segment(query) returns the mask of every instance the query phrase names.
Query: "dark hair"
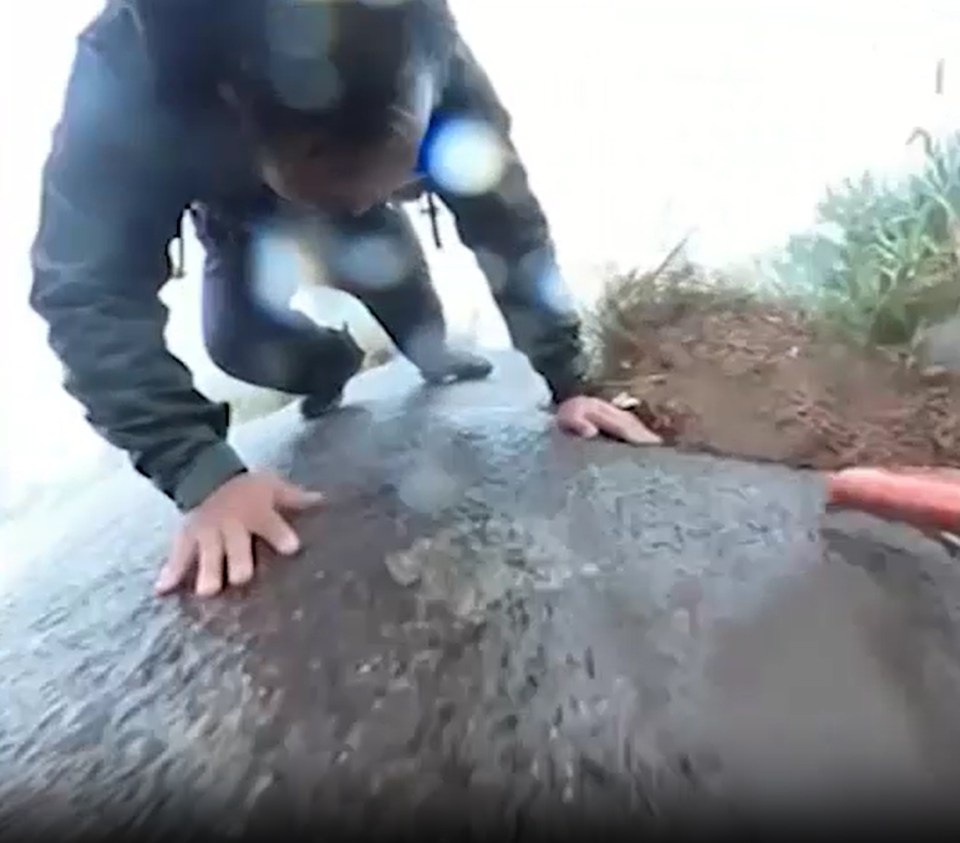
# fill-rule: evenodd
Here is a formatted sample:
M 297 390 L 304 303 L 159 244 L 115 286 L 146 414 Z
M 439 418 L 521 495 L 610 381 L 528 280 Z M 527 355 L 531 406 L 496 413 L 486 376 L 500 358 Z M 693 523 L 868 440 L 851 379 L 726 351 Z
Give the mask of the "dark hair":
M 225 47 L 235 35 L 238 28 L 235 19 L 224 11 L 231 9 L 230 0 L 109 0 L 101 20 L 108 20 L 122 14 L 131 16 L 152 73 L 156 95 L 163 104 L 178 109 L 207 109 L 217 96 L 216 88 L 227 51 Z
M 256 130 L 265 136 L 306 129 L 323 132 L 331 141 L 374 141 L 385 131 L 391 107 L 411 108 L 417 74 L 437 73 L 454 47 L 455 27 L 445 0 L 238 0 L 245 14 L 238 18 L 226 74 Z
M 456 38 L 455 25 L 447 0 L 109 0 L 110 7 L 131 12 L 154 73 L 157 93 L 163 102 L 176 108 L 206 109 L 217 97 L 218 84 L 228 82 L 237 93 L 257 132 L 266 135 L 300 129 L 319 129 L 334 139 L 355 140 L 377 134 L 386 108 L 402 102 L 408 91 L 411 70 L 445 67 Z M 337 96 L 320 103 L 324 80 L 335 81 Z M 296 86 L 305 81 L 315 84 L 298 91 Z

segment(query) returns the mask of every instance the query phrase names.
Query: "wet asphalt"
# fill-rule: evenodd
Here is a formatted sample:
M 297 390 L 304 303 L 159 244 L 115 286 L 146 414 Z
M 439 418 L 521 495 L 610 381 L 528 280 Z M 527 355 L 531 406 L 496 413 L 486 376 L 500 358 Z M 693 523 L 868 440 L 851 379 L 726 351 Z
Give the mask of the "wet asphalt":
M 54 832 L 68 840 L 113 829 L 159 840 L 217 833 L 234 839 L 264 830 L 311 831 L 334 823 L 365 834 L 421 832 L 427 823 L 460 835 L 526 839 L 536 831 L 650 822 L 666 830 L 797 816 L 947 816 L 960 786 L 960 575 L 946 548 L 914 531 L 851 512 L 824 515 L 823 488 L 816 475 L 564 436 L 553 430 L 542 387 L 522 358 L 504 353 L 489 382 L 427 389 L 404 362 L 367 373 L 351 384 L 342 410 L 306 424 L 293 407 L 237 430 L 237 446 L 250 459 L 327 493 L 329 504 L 297 521 L 306 547 L 295 559 L 266 559 L 250 589 L 218 599 L 154 598 L 150 588 L 176 517 L 172 507 L 130 471 L 106 481 L 28 530 L 0 532 L 6 562 L 0 572 L 0 834 Z

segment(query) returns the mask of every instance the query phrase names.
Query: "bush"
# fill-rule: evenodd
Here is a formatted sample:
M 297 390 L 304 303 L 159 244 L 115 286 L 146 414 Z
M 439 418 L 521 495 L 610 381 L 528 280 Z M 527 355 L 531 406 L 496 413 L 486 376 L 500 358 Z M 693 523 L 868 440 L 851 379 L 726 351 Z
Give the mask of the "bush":
M 681 242 L 655 271 L 612 275 L 587 322 L 593 360 L 603 368 L 613 359 L 629 355 L 632 341 L 652 308 L 654 320 L 660 307 L 709 307 L 711 301 L 729 307 L 731 296 L 757 297 L 802 311 L 816 326 L 854 342 L 890 350 L 894 354 L 911 351 L 928 326 L 951 318 L 960 312 L 960 133 L 936 141 L 924 130 L 917 130 L 910 141 L 923 143 L 924 156 L 921 171 L 898 179 L 882 179 L 868 172 L 828 189 L 816 209 L 816 224 L 811 231 L 794 235 L 777 254 L 755 261 L 751 267 L 723 273 L 691 265 L 684 257 L 685 242 Z
M 910 140 L 924 143 L 925 163 L 921 173 L 897 180 L 883 181 L 868 173 L 828 190 L 817 208 L 817 225 L 812 232 L 791 237 L 782 255 L 770 262 L 774 282 L 787 294 L 800 297 L 862 342 L 881 345 L 911 344 L 925 326 L 957 314 L 960 303 L 960 135 L 935 142 L 924 130 L 918 130 Z

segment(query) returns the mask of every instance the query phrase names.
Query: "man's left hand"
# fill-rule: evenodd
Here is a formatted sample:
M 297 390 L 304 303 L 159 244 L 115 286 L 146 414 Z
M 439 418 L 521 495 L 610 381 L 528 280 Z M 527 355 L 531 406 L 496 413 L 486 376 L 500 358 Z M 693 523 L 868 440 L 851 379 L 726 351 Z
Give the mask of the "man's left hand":
M 585 396 L 576 396 L 568 399 L 559 405 L 556 415 L 559 426 L 567 432 L 586 438 L 592 438 L 602 433 L 635 445 L 653 445 L 662 444 L 662 439 L 646 427 L 635 415 L 619 408 L 608 402 L 598 398 Z

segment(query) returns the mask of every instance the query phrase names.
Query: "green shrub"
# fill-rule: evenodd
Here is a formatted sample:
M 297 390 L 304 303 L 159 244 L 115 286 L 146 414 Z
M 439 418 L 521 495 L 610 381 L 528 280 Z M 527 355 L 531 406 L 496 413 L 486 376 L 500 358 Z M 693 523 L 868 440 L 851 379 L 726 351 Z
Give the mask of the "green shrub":
M 817 225 L 812 232 L 791 237 L 782 255 L 771 262 L 775 283 L 786 293 L 800 297 L 861 341 L 881 345 L 910 344 L 925 325 L 950 317 L 960 308 L 960 263 L 957 256 L 960 225 L 960 135 L 936 141 L 920 129 L 910 139 L 924 142 L 925 162 L 921 173 L 897 180 L 883 181 L 868 173 L 829 189 L 817 208 Z

